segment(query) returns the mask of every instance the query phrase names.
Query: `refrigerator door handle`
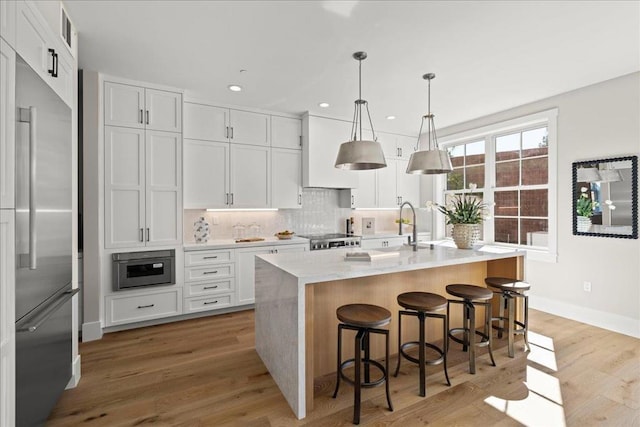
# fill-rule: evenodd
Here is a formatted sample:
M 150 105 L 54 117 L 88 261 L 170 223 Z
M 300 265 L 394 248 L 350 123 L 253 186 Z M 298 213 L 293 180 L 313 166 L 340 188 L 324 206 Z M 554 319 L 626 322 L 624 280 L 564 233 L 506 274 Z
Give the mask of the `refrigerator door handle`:
M 30 332 L 28 333 L 34 332 L 45 322 L 63 305 L 79 292 L 78 287 L 65 292 L 59 295 L 58 299 L 31 319 L 23 325 L 16 324 L 16 333 Z
M 37 164 L 36 160 L 37 142 L 37 111 L 36 107 L 31 106 L 28 108 L 19 108 L 19 122 L 25 123 L 29 123 L 29 207 L 29 270 L 36 270 L 37 266 L 36 262 L 37 258 L 36 246 L 37 242 L 36 225 L 36 183 L 37 176 L 36 172 Z

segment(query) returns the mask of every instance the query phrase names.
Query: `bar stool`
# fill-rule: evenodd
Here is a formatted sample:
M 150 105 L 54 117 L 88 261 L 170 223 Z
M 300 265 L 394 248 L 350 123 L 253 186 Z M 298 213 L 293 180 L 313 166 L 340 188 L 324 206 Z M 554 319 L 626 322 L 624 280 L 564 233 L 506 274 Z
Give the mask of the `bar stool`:
M 451 304 L 463 304 L 463 328 L 457 328 L 449 329 L 448 334 L 449 338 L 463 345 L 463 351 L 469 350 L 469 365 L 471 374 L 475 374 L 475 347 L 488 347 L 490 357 L 492 365 L 496 366 L 492 353 L 491 342 L 491 317 L 492 313 L 491 302 L 493 292 L 486 288 L 478 286 L 465 284 L 451 284 L 446 286 L 446 290 L 448 294 L 461 298 L 463 300 L 455 300 L 449 299 L 447 307 L 447 317 L 450 319 L 449 313 Z M 476 330 L 475 321 L 475 310 L 476 306 L 484 306 L 485 310 L 485 319 L 483 323 L 483 332 Z M 454 335 L 461 332 L 464 334 L 460 339 Z M 480 336 L 480 341 L 476 341 L 476 335 Z
M 499 321 L 498 325 L 492 325 L 494 329 L 498 329 L 498 338 L 502 338 L 503 333 L 506 329 L 508 336 L 508 353 L 509 357 L 514 358 L 514 335 L 519 334 L 523 335 L 526 348 L 530 352 L 530 347 L 528 341 L 528 297 L 527 292 L 530 288 L 529 284 L 512 278 L 500 277 L 487 277 L 484 282 L 490 287 L 496 289 L 495 293 L 499 295 L 500 300 L 499 315 L 492 318 L 492 321 Z M 516 300 L 521 298 L 523 301 L 523 321 L 516 319 L 515 311 Z M 503 327 L 505 319 L 507 322 L 507 328 Z
M 359 424 L 360 418 L 361 388 L 371 388 L 385 383 L 387 401 L 390 411 L 394 411 L 390 397 L 388 377 L 389 367 L 389 330 L 379 328 L 391 322 L 391 314 L 386 308 L 368 304 L 350 304 L 339 307 L 336 312 L 338 318 L 342 323 L 338 323 L 337 372 L 337 382 L 333 398 L 337 397 L 341 378 L 354 386 L 354 411 L 353 424 Z M 370 337 L 371 333 L 385 335 L 385 366 L 379 362 L 370 358 Z M 357 331 L 355 338 L 354 358 L 342 362 L 342 329 L 347 329 Z M 345 375 L 344 369 L 354 364 L 355 372 L 353 381 Z M 371 365 L 381 372 L 381 377 L 375 380 L 371 380 L 370 369 Z M 361 377 L 361 364 L 364 364 L 364 382 Z M 364 350 L 364 357 L 361 355 Z
M 448 324 L 446 314 L 436 313 L 447 307 L 447 300 L 443 297 L 436 294 L 424 292 L 409 292 L 398 295 L 397 300 L 398 304 L 407 310 L 399 310 L 398 337 L 398 360 L 396 370 L 394 376 L 398 376 L 401 360 L 403 357 L 408 360 L 419 365 L 420 373 L 420 396 L 426 397 L 426 365 L 435 365 L 443 363 L 447 385 L 451 385 L 448 375 L 446 358 L 447 350 L 447 334 Z M 443 344 L 442 349 L 434 344 L 426 342 L 425 333 L 425 318 L 437 318 L 442 319 L 443 331 Z M 419 324 L 419 336 L 418 341 L 411 341 L 402 343 L 402 316 L 414 316 L 418 318 Z M 416 359 L 405 352 L 405 348 L 418 346 L 418 358 Z M 438 354 L 438 358 L 426 360 L 426 348 L 430 348 Z

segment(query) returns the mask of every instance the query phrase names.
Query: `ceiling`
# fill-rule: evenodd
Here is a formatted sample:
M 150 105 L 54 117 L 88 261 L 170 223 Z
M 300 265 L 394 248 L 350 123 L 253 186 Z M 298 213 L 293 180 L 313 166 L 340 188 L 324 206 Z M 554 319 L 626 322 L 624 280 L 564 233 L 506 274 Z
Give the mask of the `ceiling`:
M 351 119 L 358 88 L 358 64 L 351 54 L 362 49 L 370 56 L 362 64 L 363 98 L 368 100 L 375 129 L 416 135 L 421 117 L 427 111 L 427 86 L 422 74 L 434 72 L 431 95 L 436 127 L 441 128 L 640 70 L 640 2 L 586 1 L 235 1 L 90 1 L 68 0 L 64 3 L 79 34 L 79 67 L 137 80 L 183 88 L 215 102 L 297 114 L 310 111 L 331 117 Z M 245 89 L 237 94 L 226 89 L 229 84 L 239 84 Z M 319 109 L 318 102 L 330 102 L 330 108 Z M 394 121 L 384 119 L 388 115 L 397 116 Z

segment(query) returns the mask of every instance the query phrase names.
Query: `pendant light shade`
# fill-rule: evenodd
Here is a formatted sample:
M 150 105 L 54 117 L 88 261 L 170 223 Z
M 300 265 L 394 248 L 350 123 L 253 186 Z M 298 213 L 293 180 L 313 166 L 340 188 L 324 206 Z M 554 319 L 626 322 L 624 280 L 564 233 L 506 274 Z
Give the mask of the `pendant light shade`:
M 357 52 L 353 54 L 353 58 L 359 61 L 359 98 L 355 102 L 354 115 L 351 132 L 352 140 L 341 144 L 335 163 L 336 168 L 351 170 L 365 170 L 382 168 L 387 167 L 382 148 L 376 140 L 375 134 L 368 107 L 368 102 L 361 97 L 361 65 L 363 60 L 367 58 L 366 52 Z M 373 140 L 362 140 L 362 106 L 365 106 L 371 129 Z
M 423 76 L 424 80 L 428 80 L 428 111 L 427 115 L 423 116 L 418 136 L 416 148 L 409 161 L 406 172 L 408 174 L 437 174 L 448 173 L 452 171 L 452 166 L 449 154 L 446 150 L 441 150 L 438 146 L 435 126 L 433 120 L 434 116 L 431 112 L 430 105 L 430 86 L 431 80 L 435 78 L 435 74 L 429 73 Z M 428 150 L 419 150 L 420 138 L 425 120 L 428 122 Z

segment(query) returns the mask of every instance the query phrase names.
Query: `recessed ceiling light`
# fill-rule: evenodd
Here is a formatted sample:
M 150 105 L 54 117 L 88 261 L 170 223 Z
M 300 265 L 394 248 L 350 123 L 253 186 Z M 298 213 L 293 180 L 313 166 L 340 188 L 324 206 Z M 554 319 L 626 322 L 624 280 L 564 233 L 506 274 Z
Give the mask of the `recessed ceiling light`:
M 238 92 L 242 91 L 242 87 L 238 85 L 230 85 L 229 84 L 228 89 L 234 92 Z
M 331 105 L 330 104 L 326 102 L 322 102 L 318 104 L 319 107 L 323 108 L 327 108 Z
M 396 118 L 396 116 L 390 115 L 385 117 L 387 118 L 385 119 L 390 120 L 395 120 Z

